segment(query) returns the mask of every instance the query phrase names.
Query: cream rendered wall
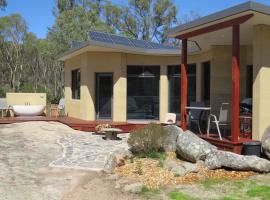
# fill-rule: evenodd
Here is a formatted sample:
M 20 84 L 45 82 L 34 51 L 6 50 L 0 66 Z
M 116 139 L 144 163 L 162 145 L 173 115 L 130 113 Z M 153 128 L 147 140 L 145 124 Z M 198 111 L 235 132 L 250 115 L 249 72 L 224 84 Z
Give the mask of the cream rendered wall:
M 121 122 L 126 121 L 126 82 L 125 67 L 123 67 L 125 64 L 125 56 L 121 53 L 100 53 L 88 52 L 88 63 L 89 61 L 88 70 L 89 68 L 88 75 L 88 86 L 90 91 L 91 97 L 91 104 L 90 108 L 91 112 L 91 120 L 96 120 L 95 103 L 95 79 L 96 73 L 113 73 L 113 98 L 112 113 L 112 117 L 113 121 Z
M 65 89 L 66 109 L 67 115 L 77 118 L 88 120 L 96 120 L 95 101 L 95 77 L 96 73 L 107 72 L 112 72 L 114 81 L 113 90 L 113 113 L 112 115 L 113 121 L 122 122 L 126 121 L 127 108 L 127 85 L 126 70 L 128 65 L 151 65 L 160 66 L 160 120 L 164 121 L 166 113 L 168 113 L 169 107 L 169 89 L 168 91 L 169 84 L 167 74 L 167 65 L 180 65 L 181 57 L 180 56 L 150 56 L 130 54 L 120 53 L 90 52 L 88 52 L 67 60 L 65 63 Z M 188 56 L 188 63 L 193 63 L 197 64 L 197 95 L 198 95 L 197 99 L 200 99 L 200 86 L 201 82 L 200 67 L 201 62 L 210 61 L 211 55 L 210 51 L 195 55 Z M 71 92 L 71 71 L 80 67 L 81 73 L 81 98 L 78 100 L 72 99 Z
M 254 139 L 261 139 L 262 136 L 265 130 L 270 124 L 270 36 L 270 26 L 264 25 L 255 25 L 253 31 L 253 65 L 254 63 L 253 72 L 253 77 L 254 81 L 253 86 L 253 131 L 252 129 Z
M 47 97 L 46 93 L 7 93 L 6 96 L 7 101 L 8 105 L 12 106 L 13 105 L 24 105 L 29 103 L 31 105 L 47 105 L 47 101 L 46 97 Z
M 65 62 L 65 82 L 66 86 L 65 89 L 66 107 L 66 111 L 68 115 L 74 117 L 87 120 L 96 120 L 95 101 L 95 85 L 96 73 L 105 73 L 109 72 L 113 73 L 113 83 L 114 81 L 113 90 L 113 110 L 112 117 L 114 121 L 126 121 L 126 84 L 125 59 L 125 55 L 118 53 L 97 53 L 88 52 L 71 59 L 70 59 Z M 71 98 L 71 70 L 76 69 L 81 68 L 81 100 L 75 100 Z
M 87 107 L 88 103 L 89 94 L 87 84 L 88 77 L 87 76 L 87 55 L 88 54 L 84 53 L 66 61 L 65 64 L 65 88 L 66 112 L 68 116 L 72 116 L 73 117 L 83 119 L 89 119 L 89 111 Z M 80 99 L 72 99 L 71 84 L 71 71 L 76 69 L 80 69 L 81 73 L 81 85 L 80 89 L 81 91 L 81 95 Z
M 211 78 L 210 101 L 212 112 L 218 115 L 221 103 L 226 102 L 230 103 L 229 109 L 231 112 L 232 94 L 232 60 L 231 62 L 232 56 L 232 46 L 212 46 L 211 71 Z M 248 62 L 247 57 L 247 46 L 241 46 L 240 51 L 240 100 L 245 99 L 246 91 L 246 67 Z M 229 114 L 229 120 L 231 120 L 231 116 Z

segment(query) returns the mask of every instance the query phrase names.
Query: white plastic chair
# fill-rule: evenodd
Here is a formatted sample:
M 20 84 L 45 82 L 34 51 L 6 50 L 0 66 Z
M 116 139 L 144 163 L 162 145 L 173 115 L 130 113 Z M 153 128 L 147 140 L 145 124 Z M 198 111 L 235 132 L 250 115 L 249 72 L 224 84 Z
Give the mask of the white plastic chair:
M 165 121 L 161 124 L 168 125 L 176 124 L 176 114 L 174 113 L 167 113 L 165 116 Z
M 65 108 L 65 100 L 66 99 L 62 98 L 60 100 L 57 108 L 59 116 L 63 116 L 64 114 L 63 115 Z
M 7 100 L 4 98 L 0 98 L 0 105 L 1 117 L 5 116 L 4 115 L 4 111 L 7 112 L 9 108 L 8 103 L 7 105 Z
M 212 114 L 209 115 L 208 122 L 207 132 L 207 136 L 209 136 L 210 122 L 211 124 L 211 122 L 215 124 L 218 132 L 219 138 L 221 141 L 222 139 L 220 128 L 221 126 L 225 127 L 225 126 L 229 125 L 228 120 L 228 107 L 229 103 L 222 103 L 220 109 L 219 117 L 217 120 L 217 116 Z M 212 118 L 215 120 L 211 121 L 211 119 Z

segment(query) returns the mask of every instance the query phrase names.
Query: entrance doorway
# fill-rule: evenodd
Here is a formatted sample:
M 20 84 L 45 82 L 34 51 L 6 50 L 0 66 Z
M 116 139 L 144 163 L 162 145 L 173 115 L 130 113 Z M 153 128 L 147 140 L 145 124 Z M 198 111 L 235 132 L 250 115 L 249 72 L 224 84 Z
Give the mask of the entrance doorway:
M 112 107 L 113 87 L 113 73 L 97 73 L 96 76 L 96 109 L 97 113 L 96 118 L 99 119 L 112 119 Z

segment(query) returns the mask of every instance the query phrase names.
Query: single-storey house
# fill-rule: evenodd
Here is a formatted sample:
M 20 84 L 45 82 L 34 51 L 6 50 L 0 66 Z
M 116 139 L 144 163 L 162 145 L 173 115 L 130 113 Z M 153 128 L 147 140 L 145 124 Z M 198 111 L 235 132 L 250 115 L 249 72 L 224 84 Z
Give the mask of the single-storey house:
M 166 113 L 172 112 L 177 114 L 183 128 L 186 128 L 186 118 L 187 111 L 186 106 L 193 101 L 199 101 L 204 102 L 211 107 L 211 113 L 218 114 L 221 103 L 226 102 L 230 104 L 231 139 L 235 144 L 239 138 L 239 102 L 246 98 L 252 98 L 252 139 L 261 139 L 266 127 L 270 125 L 270 7 L 254 2 L 247 2 L 228 9 L 203 17 L 171 29 L 168 36 L 181 40 L 179 48 L 132 39 L 104 33 L 89 32 L 89 41 L 82 43 L 77 43 L 59 58 L 65 63 L 65 87 L 66 113 L 70 116 L 87 120 L 111 120 L 117 122 L 126 122 L 140 120 L 164 120 Z

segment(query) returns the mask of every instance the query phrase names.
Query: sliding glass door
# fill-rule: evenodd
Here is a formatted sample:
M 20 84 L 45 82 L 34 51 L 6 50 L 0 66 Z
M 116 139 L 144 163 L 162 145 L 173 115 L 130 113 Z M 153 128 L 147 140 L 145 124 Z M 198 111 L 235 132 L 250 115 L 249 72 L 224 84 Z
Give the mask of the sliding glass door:
M 127 69 L 127 118 L 130 119 L 159 119 L 159 84 L 160 66 L 128 66 Z
M 176 113 L 177 117 L 177 119 L 180 119 L 181 101 L 181 73 L 180 66 L 178 65 L 176 66 L 168 66 L 168 70 L 169 88 L 169 112 Z M 192 101 L 196 101 L 196 64 L 190 64 L 187 66 L 188 82 L 188 106 Z

